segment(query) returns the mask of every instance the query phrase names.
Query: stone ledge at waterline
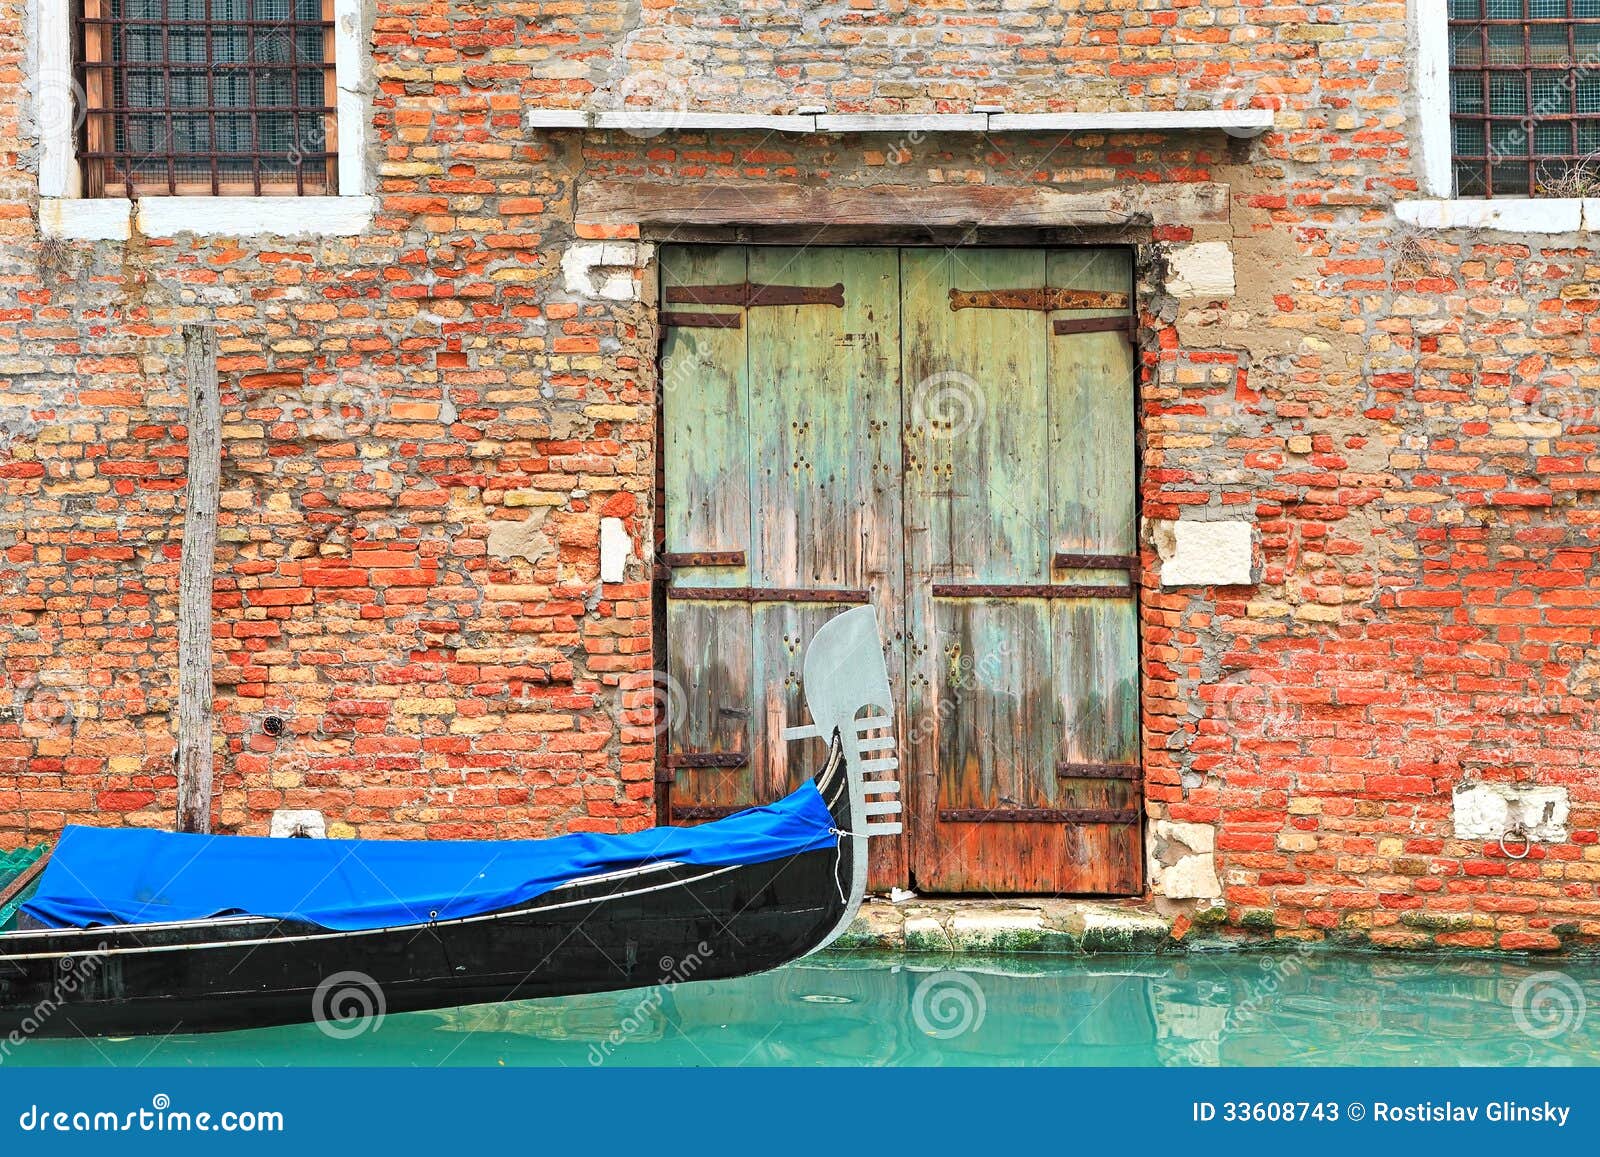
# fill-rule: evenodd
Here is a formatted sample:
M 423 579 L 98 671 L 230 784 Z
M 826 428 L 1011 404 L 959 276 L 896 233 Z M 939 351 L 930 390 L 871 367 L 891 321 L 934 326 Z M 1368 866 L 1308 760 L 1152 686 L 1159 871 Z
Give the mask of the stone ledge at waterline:
M 881 897 L 869 897 L 846 933 L 830 947 L 834 950 L 922 953 L 1075 955 L 1180 953 L 1196 951 L 1288 950 L 1301 947 L 1348 951 L 1493 957 L 1545 956 L 1600 959 L 1600 938 L 1581 934 L 1576 924 L 1557 924 L 1538 935 L 1493 932 L 1493 918 L 1482 915 L 1404 912 L 1392 924 L 1377 928 L 1350 926 L 1312 935 L 1276 927 L 1270 913 L 1261 909 L 1246 910 L 1234 927 L 1224 927 L 1224 908 L 1212 906 L 1184 915 L 1163 915 L 1145 900 L 1048 898 L 950 899 L 917 897 L 896 905 Z
M 832 946 L 836 949 L 862 949 L 919 952 L 1087 954 L 1091 953 L 1147 953 L 1181 950 L 1172 937 L 1172 920 L 1137 901 L 1101 901 L 1066 899 L 1016 899 L 996 900 L 930 899 L 918 898 L 899 904 L 869 897 L 846 933 Z

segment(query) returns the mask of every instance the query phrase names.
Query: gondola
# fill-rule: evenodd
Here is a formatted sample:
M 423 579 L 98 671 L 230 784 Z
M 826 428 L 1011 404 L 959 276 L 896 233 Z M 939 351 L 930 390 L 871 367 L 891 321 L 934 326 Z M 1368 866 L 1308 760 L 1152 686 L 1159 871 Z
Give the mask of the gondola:
M 892 702 L 873 607 L 838 615 L 821 628 L 806 654 L 803 686 L 812 724 L 786 731 L 785 738 L 827 741 L 822 769 L 783 800 L 693 828 L 658 828 L 625 836 L 569 835 L 541 841 L 350 841 L 277 839 L 68 828 L 22 912 L 27 927 L 0 935 L 0 1038 L 110 1036 L 203 1032 L 317 1021 L 333 1030 L 389 1013 L 732 978 L 770 969 L 823 948 L 847 928 L 866 890 L 867 836 L 899 832 L 892 733 Z

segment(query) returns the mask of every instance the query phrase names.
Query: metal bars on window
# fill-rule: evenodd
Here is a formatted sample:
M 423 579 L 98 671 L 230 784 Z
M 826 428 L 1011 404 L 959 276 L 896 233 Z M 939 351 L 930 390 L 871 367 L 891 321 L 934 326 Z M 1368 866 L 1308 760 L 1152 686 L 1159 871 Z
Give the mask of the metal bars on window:
M 333 0 L 79 0 L 77 11 L 77 79 L 84 106 L 78 142 L 87 196 L 172 195 L 300 195 L 337 193 L 337 159 Z
M 1588 195 L 1587 175 L 1600 161 L 1600 0 L 1448 0 L 1452 145 L 1456 194 L 1463 197 Z

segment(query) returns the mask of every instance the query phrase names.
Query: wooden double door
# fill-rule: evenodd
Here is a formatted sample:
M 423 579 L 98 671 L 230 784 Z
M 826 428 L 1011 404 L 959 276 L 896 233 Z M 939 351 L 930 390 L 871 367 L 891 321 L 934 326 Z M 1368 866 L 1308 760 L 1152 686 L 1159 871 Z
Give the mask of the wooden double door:
M 664 778 L 670 777 L 671 820 L 692 822 L 780 796 L 820 760 L 819 744 L 784 744 L 782 727 L 806 722 L 800 685 L 804 647 L 822 622 L 852 604 L 877 605 L 902 715 L 896 723 L 906 810 L 904 836 L 874 842 L 873 883 L 937 892 L 1132 894 L 1142 890 L 1138 694 L 1135 404 L 1131 254 L 1125 249 L 1054 249 L 671 246 L 662 248 L 663 562 L 666 638 Z

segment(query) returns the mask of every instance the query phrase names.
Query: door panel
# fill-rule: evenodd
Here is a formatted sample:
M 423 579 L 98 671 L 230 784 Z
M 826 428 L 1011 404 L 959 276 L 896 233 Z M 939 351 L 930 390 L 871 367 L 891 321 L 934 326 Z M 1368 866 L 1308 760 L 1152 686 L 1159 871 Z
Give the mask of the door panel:
M 753 285 L 842 287 L 842 306 L 792 305 L 760 306 L 747 311 L 752 447 L 753 583 L 779 589 L 862 592 L 878 609 L 891 640 L 899 617 L 902 531 L 899 467 L 898 263 L 894 249 L 817 248 L 752 248 L 749 267 Z M 806 645 L 821 625 L 851 603 L 762 601 L 753 607 L 754 682 L 765 736 L 809 722 L 804 709 L 801 666 Z M 769 738 L 754 754 L 756 784 L 764 799 L 776 798 L 810 775 L 825 756 L 823 743 L 787 744 Z M 904 878 L 902 838 L 873 841 L 873 884 L 886 888 Z M 888 658 L 892 684 L 898 685 L 903 662 L 892 648 Z
M 1132 353 L 1126 332 L 1055 332 L 1054 320 L 1126 316 L 1127 308 L 1059 311 L 992 291 L 1057 289 L 1127 294 L 1132 286 L 1127 255 L 1118 251 L 932 250 L 903 254 L 903 374 L 912 403 L 907 429 L 907 615 L 912 669 L 908 708 L 918 746 L 912 757 L 915 818 L 912 871 L 920 889 L 939 891 L 1136 893 L 1142 884 L 1136 803 L 1136 621 L 1128 571 L 1102 558 L 1057 560 L 1057 554 L 1128 556 L 1135 554 Z M 925 403 L 938 385 L 962 391 L 956 421 Z M 1112 587 L 1121 598 L 1072 597 L 1074 589 Z M 953 308 L 976 290 L 984 305 Z
M 748 546 L 751 531 L 748 373 L 743 328 L 667 326 L 661 338 L 662 378 L 668 418 L 663 428 L 663 466 L 668 483 L 664 501 L 664 539 L 668 553 L 745 551 L 746 565 L 676 568 L 672 575 L 673 586 L 703 588 L 749 586 Z M 665 685 L 656 691 L 666 717 L 666 748 L 670 762 L 713 764 L 752 750 L 762 737 L 754 717 L 751 607 L 744 601 L 677 600 L 669 596 L 666 605 L 668 647 Z M 672 792 L 674 819 L 705 818 L 710 812 L 747 806 L 753 798 L 752 772 L 747 760 L 742 765 L 677 767 Z M 745 282 L 748 257 L 744 247 L 666 247 L 661 255 L 662 288 Z M 735 313 L 734 308 L 694 306 L 707 313 Z
M 1132 266 L 1126 250 L 663 248 L 663 286 L 717 287 L 722 304 L 664 307 L 667 551 L 744 551 L 742 566 L 676 568 L 667 594 L 669 673 L 686 690 L 669 738 L 670 756 L 745 752 L 744 766 L 679 769 L 673 801 L 703 814 L 778 797 L 811 771 L 822 751 L 775 740 L 784 726 L 805 722 L 800 677 L 804 648 L 820 625 L 861 594 L 878 606 L 903 715 L 898 724 L 908 809 L 906 838 L 874 842 L 873 887 L 911 884 L 928 891 L 1136 893 L 1141 887 L 1140 825 L 1112 820 L 1138 815 L 1137 620 L 1126 558 L 1136 553 L 1133 361 L 1129 337 L 1091 319 L 1127 317 L 1126 300 L 1086 311 L 1084 298 L 1044 290 L 1128 295 Z M 738 314 L 738 322 L 708 327 L 704 313 Z M 678 308 L 701 316 L 670 324 Z

